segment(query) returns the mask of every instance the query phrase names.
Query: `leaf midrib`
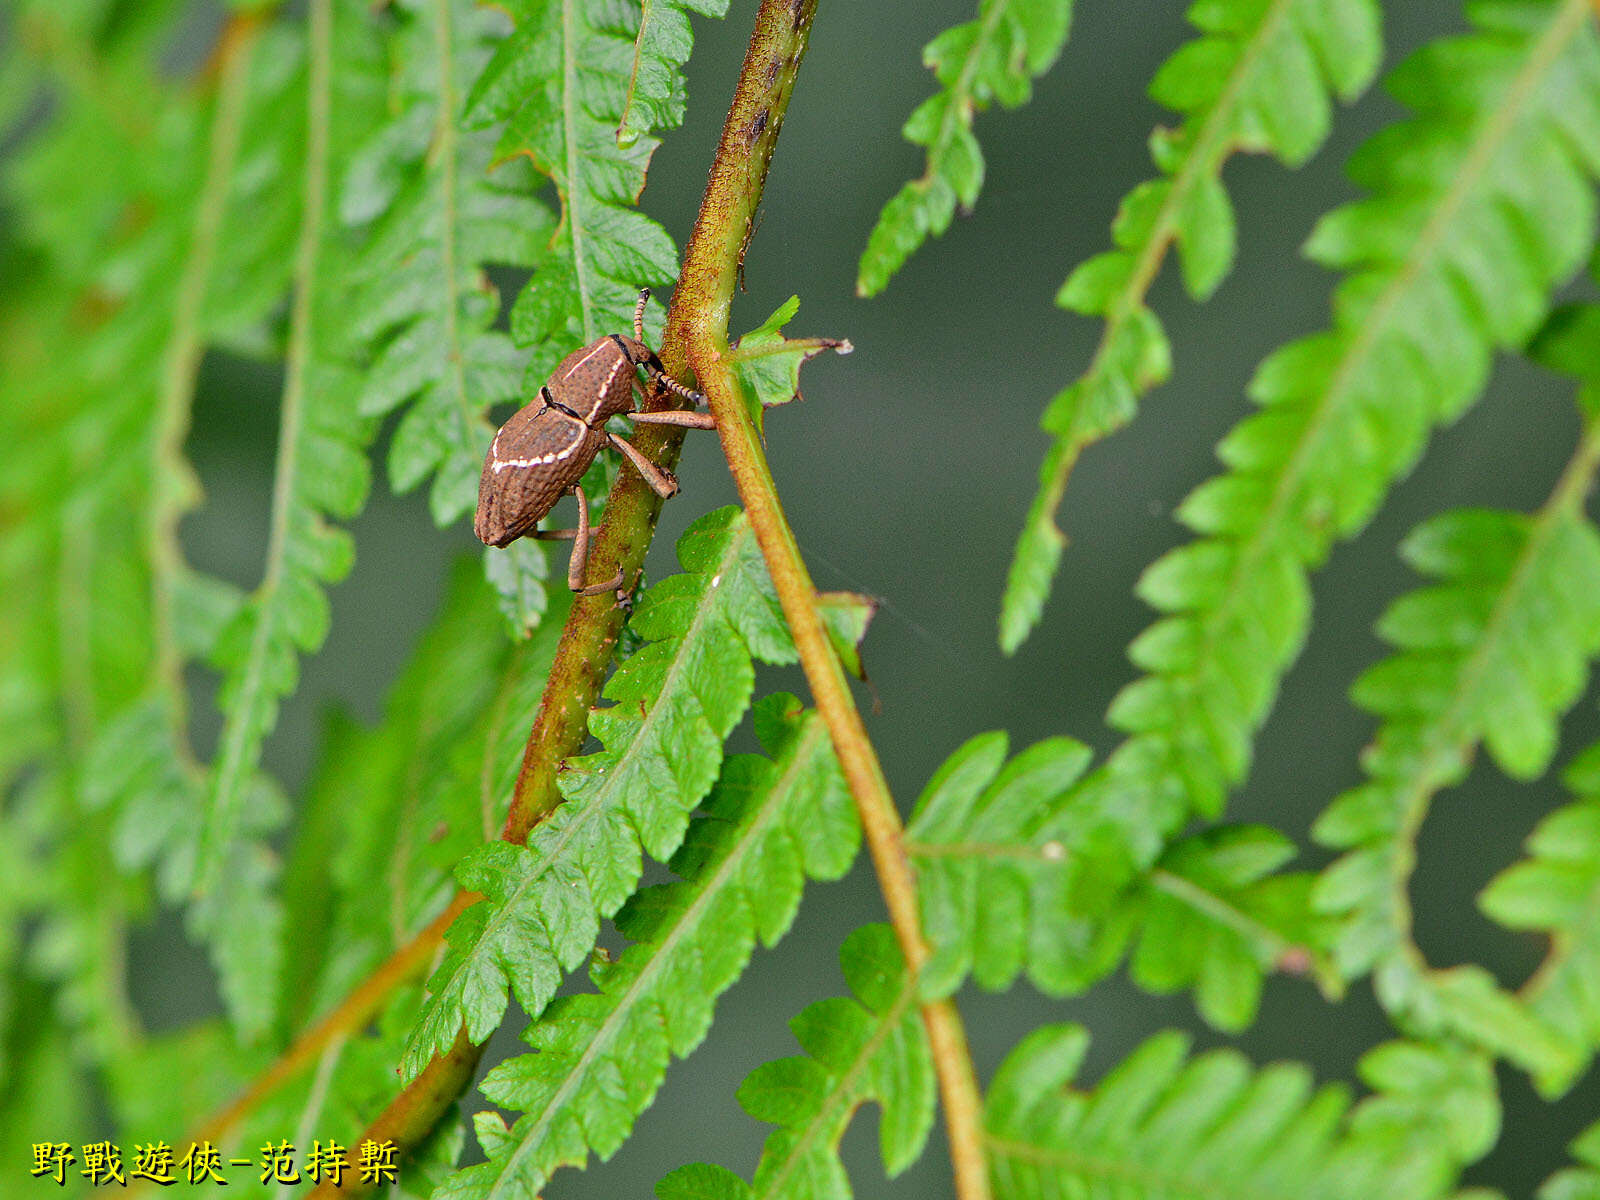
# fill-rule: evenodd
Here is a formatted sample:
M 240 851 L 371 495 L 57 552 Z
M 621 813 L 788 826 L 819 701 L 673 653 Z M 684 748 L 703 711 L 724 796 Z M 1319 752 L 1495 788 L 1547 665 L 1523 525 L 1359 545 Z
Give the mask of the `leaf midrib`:
M 597 335 L 593 316 L 587 260 L 584 244 L 584 227 L 579 200 L 582 189 L 578 173 L 577 135 L 578 131 L 576 64 L 574 45 L 577 16 L 574 6 L 576 0 L 563 0 L 562 11 L 563 47 L 562 56 L 563 83 L 562 96 L 563 135 L 566 164 L 567 186 L 565 197 L 573 255 L 575 281 L 580 303 L 585 342 L 592 341 Z
M 481 415 L 468 399 L 464 370 L 464 348 L 461 336 L 457 286 L 459 255 L 457 176 L 459 164 L 459 138 L 455 119 L 459 102 L 455 79 L 455 29 L 452 18 L 452 0 L 435 0 L 435 33 L 439 64 L 439 85 L 438 108 L 433 139 L 441 176 L 440 204 L 442 209 L 441 268 L 447 363 L 456 418 L 459 425 L 462 451 L 470 454 L 475 446 L 474 428 L 481 423 Z
M 331 13 L 326 2 L 312 1 L 310 13 L 307 125 L 303 211 L 294 269 L 295 282 L 280 420 L 279 453 L 275 469 L 267 559 L 263 580 L 257 591 L 255 620 L 236 703 L 226 725 L 197 853 L 194 892 L 205 895 L 212 888 L 223 865 L 224 851 L 238 821 L 249 744 L 265 735 L 250 733 L 263 723 L 263 674 L 268 640 L 277 633 L 278 615 L 274 602 L 284 573 L 297 475 L 306 381 L 314 335 L 312 292 L 317 282 L 329 164 L 329 123 L 331 96 Z

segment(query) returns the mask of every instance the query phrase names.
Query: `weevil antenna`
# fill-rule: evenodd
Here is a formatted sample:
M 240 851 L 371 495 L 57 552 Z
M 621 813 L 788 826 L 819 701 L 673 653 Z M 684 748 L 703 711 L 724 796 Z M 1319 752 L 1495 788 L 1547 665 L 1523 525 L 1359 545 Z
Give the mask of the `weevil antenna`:
M 637 341 L 644 343 L 644 336 L 642 320 L 645 309 L 651 293 L 648 288 L 641 288 L 634 315 L 633 326 L 635 330 Z
M 707 397 L 675 380 L 665 372 L 664 366 L 653 354 L 651 361 L 646 364 L 646 370 L 654 380 L 671 392 L 697 406 L 709 407 L 709 402 Z

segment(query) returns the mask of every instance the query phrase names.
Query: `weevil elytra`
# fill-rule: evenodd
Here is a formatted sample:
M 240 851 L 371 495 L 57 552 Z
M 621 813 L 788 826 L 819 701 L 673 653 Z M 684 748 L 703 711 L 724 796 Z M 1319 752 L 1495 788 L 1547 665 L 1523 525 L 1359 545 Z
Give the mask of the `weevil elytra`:
M 644 392 L 636 372 L 641 367 L 660 385 L 692 403 L 705 405 L 706 398 L 669 377 L 655 352 L 645 344 L 641 318 L 650 292 L 642 290 L 634 316 L 634 339 L 614 333 L 568 355 L 533 400 L 509 418 L 496 434 L 486 455 L 474 525 L 478 538 L 490 546 L 503 547 L 523 536 L 547 539 L 575 539 L 568 571 L 568 585 L 580 595 L 593 595 L 617 589 L 623 574 L 602 584 L 584 586 L 590 536 L 587 500 L 579 481 L 601 449 L 610 444 L 623 453 L 656 492 L 665 499 L 677 493 L 678 485 L 671 473 L 655 465 L 630 442 L 604 428 L 609 417 L 623 414 L 638 423 L 670 424 L 692 428 L 716 428 L 710 414 L 683 410 L 639 412 L 633 410 L 633 392 Z M 564 494 L 576 494 L 579 526 L 574 530 L 537 530 L 537 525 Z

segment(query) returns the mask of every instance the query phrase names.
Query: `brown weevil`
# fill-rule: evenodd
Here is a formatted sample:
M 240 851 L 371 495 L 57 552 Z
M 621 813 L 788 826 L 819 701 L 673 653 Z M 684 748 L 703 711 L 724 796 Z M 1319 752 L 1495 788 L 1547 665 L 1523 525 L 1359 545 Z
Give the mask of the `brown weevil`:
M 610 444 L 622 452 L 661 498 L 675 495 L 679 486 L 671 473 L 655 465 L 629 441 L 605 429 L 608 418 L 621 414 L 639 423 L 669 424 L 693 428 L 716 428 L 711 414 L 682 410 L 634 412 L 633 391 L 645 392 L 636 373 L 641 366 L 659 386 L 692 403 L 706 404 L 705 397 L 670 378 L 656 354 L 645 344 L 641 318 L 650 292 L 642 290 L 634 316 L 634 338 L 612 334 L 572 353 L 559 364 L 535 399 L 511 416 L 494 436 L 484 464 L 474 528 L 481 542 L 501 548 L 524 536 L 546 539 L 575 539 L 568 570 L 568 585 L 579 595 L 594 595 L 619 588 L 623 574 L 602 584 L 584 586 L 590 535 L 587 499 L 579 482 L 601 449 Z M 576 530 L 537 530 L 537 523 L 568 493 L 576 494 L 579 524 Z

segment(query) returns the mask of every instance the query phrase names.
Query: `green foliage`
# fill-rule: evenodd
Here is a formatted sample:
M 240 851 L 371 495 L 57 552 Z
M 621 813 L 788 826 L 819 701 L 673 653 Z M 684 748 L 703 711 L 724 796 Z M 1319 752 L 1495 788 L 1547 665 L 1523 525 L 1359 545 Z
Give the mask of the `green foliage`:
M 902 130 L 907 141 L 927 148 L 925 173 L 907 183 L 887 202 L 860 258 L 856 294 L 867 297 L 879 293 L 928 236 L 942 236 L 958 209 L 973 209 L 984 181 L 984 160 L 972 127 L 976 112 L 996 101 L 1012 109 L 1031 99 L 1032 80 L 1049 69 L 1065 45 L 1071 17 L 1071 0 L 980 0 L 978 18 L 945 31 L 924 47 L 923 63 L 934 72 L 941 90 L 917 107 Z
M 389 481 L 451 525 L 470 510 L 493 406 L 522 399 L 573 346 L 629 325 L 637 289 L 675 274 L 671 239 L 634 207 L 659 136 L 683 120 L 691 12 L 721 17 L 725 0 L 514 0 L 505 11 L 461 0 L 234 8 L 212 46 L 183 4 L 23 0 L 7 11 L 0 114 L 23 123 L 0 179 L 0 445 L 0 818 L 0 1126 L 76 1138 L 109 1117 L 121 1142 L 180 1136 L 243 1094 L 224 1145 L 358 1134 L 460 1029 L 487 1038 L 515 996 L 530 1014 L 529 1048 L 489 1069 L 475 1129 L 487 1161 L 459 1169 L 466 1125 L 450 1118 L 406 1153 L 399 1196 L 525 1197 L 620 1147 L 678 1059 L 708 1038 L 719 998 L 794 921 L 806 881 L 844 874 L 861 834 L 823 717 L 781 692 L 753 707 L 764 756 L 727 753 L 756 691 L 756 667 L 797 658 L 750 524 L 733 508 L 701 517 L 679 543 L 683 571 L 642 593 L 589 729 L 597 743 L 556 771 L 558 801 L 521 846 L 499 840 L 539 706 L 571 600 L 531 542 L 462 562 L 374 722 L 326 713 L 316 770 L 290 795 L 261 766 L 269 734 L 328 630 L 328 589 L 349 567 L 378 418 L 390 417 Z M 1191 990 L 1203 1019 L 1227 1032 L 1253 1021 L 1269 974 L 1311 975 L 1329 1001 L 1365 973 L 1403 1037 L 1364 1056 L 1360 1102 L 1293 1063 L 1256 1070 L 1227 1048 L 1191 1058 L 1180 1035 L 1156 1035 L 1087 1091 L 1074 1087 L 1087 1035 L 1053 1026 L 1025 1038 L 988 1088 L 982 1140 L 999 1194 L 1441 1197 L 1497 1137 L 1496 1060 L 1519 1065 L 1547 1095 L 1571 1086 L 1600 1044 L 1600 746 L 1567 765 L 1571 802 L 1544 817 L 1479 903 L 1504 928 L 1548 940 L 1546 961 L 1514 991 L 1473 962 L 1436 969 L 1416 945 L 1407 891 L 1432 797 L 1463 779 L 1479 747 L 1514 782 L 1544 774 L 1600 644 L 1600 537 L 1584 510 L 1600 455 L 1600 308 L 1548 305 L 1591 248 L 1600 152 L 1600 57 L 1589 0 L 1478 0 L 1467 33 L 1426 47 L 1390 77 L 1409 116 L 1367 142 L 1350 167 L 1365 196 L 1319 222 L 1309 252 L 1343 272 L 1330 328 L 1271 355 L 1251 387 L 1261 407 L 1222 443 L 1226 473 L 1192 493 L 1179 515 L 1200 538 L 1147 570 L 1139 592 L 1164 615 L 1130 651 L 1142 672 L 1109 714 L 1126 740 L 1095 768 L 1079 740 L 1051 737 L 1009 759 L 1005 733 L 973 737 L 927 783 L 899 847 L 909 859 L 929 962 L 912 978 L 887 927 L 860 928 L 843 943 L 847 995 L 807 1007 L 792 1023 L 802 1054 L 757 1068 L 738 1093 L 747 1111 L 775 1126 L 751 1178 L 697 1163 L 660 1181 L 662 1198 L 850 1196 L 839 1147 L 857 1108 L 877 1104 L 882 1164 L 894 1176 L 920 1156 L 933 1122 L 935 1063 L 918 1005 L 1027 981 L 1055 997 L 1081 994 L 1120 965 L 1147 991 Z M 1123 424 L 1172 363 L 1147 291 L 1173 245 L 1191 295 L 1205 300 L 1230 270 L 1236 237 L 1222 167 L 1240 149 L 1302 163 L 1375 70 L 1378 18 L 1369 0 L 1198 0 L 1188 15 L 1201 34 L 1164 65 L 1151 90 L 1183 123 L 1151 139 L 1158 176 L 1124 199 L 1109 251 L 1073 271 L 1058 302 L 1105 322 L 1096 358 L 1045 416 L 1054 445 L 1012 578 L 1001 635 L 1011 650 L 1037 619 L 1062 542 L 1052 515 L 1081 447 Z M 1378 627 L 1395 648 L 1353 690 L 1379 722 L 1358 786 L 1335 798 L 1314 834 L 1342 856 L 1319 875 L 1289 869 L 1295 844 L 1269 825 L 1218 822 L 1310 621 L 1309 572 L 1369 519 L 1439 426 L 1469 407 L 1501 350 L 1577 375 L 1583 427 L 1573 462 L 1536 515 L 1461 509 L 1424 521 L 1402 548 L 1425 584 L 1392 604 Z M 975 112 L 1022 102 L 1067 35 L 1064 0 L 982 0 L 977 17 L 928 47 L 941 90 L 906 126 L 929 165 L 886 209 L 861 262 L 861 290 L 875 291 L 981 187 Z M 248 594 L 184 561 L 182 521 L 201 501 L 184 450 L 203 357 L 214 350 L 286 366 L 262 579 Z M 127 946 L 167 906 L 212 956 L 227 1016 L 148 1033 L 128 995 Z M 794 298 L 725 352 L 754 418 L 797 396 L 800 365 L 843 340 L 785 337 Z M 814 597 L 842 663 L 857 676 L 872 600 L 834 592 Z M 1599 1132 L 1588 1131 L 1543 1200 L 1597 1194 Z M 220 737 L 190 739 L 196 676 L 220 675 Z M 614 957 L 595 946 L 608 918 L 627 945 Z M 464 890 L 480 893 L 429 959 Z M 649 855 L 674 881 L 641 889 Z M 508 310 L 496 288 L 533 273 Z
M 504 1015 L 508 985 L 529 1014 L 541 1013 L 562 977 L 586 958 L 598 933 L 598 920 L 615 912 L 639 884 L 643 853 L 665 862 L 682 842 L 692 810 L 709 792 L 722 762 L 722 743 L 749 706 L 754 684 L 753 657 L 769 663 L 793 662 L 796 655 L 749 524 L 738 509 L 724 508 L 697 520 L 678 542 L 683 572 L 649 589 L 630 623 L 647 642 L 620 665 L 602 694 L 614 704 L 591 712 L 590 731 L 605 749 L 567 762 L 557 782 L 565 803 L 534 827 L 525 846 L 492 841 L 465 857 L 456 873 L 462 886 L 487 897 L 461 915 L 449 933 L 450 950 L 430 982 L 431 999 L 405 1056 L 405 1071 L 415 1075 L 434 1053 L 449 1046 L 463 1023 L 475 1042 L 487 1037 Z
M 985 1129 L 997 1192 L 1007 1197 L 1071 1195 L 1084 1197 L 1225 1195 L 1232 1198 L 1297 1196 L 1345 1200 L 1381 1196 L 1412 1200 L 1453 1195 L 1458 1170 L 1488 1151 L 1498 1133 L 1499 1113 L 1488 1063 L 1456 1049 L 1396 1041 L 1376 1048 L 1363 1058 L 1360 1070 L 1373 1093 L 1351 1108 L 1348 1092 L 1336 1084 L 1314 1090 L 1308 1070 L 1289 1062 L 1254 1070 L 1235 1050 L 1217 1050 L 1188 1059 L 1186 1037 L 1171 1032 L 1154 1035 L 1128 1056 L 1091 1093 L 1072 1088 L 1088 1045 L 1088 1034 L 1076 1025 L 1037 1029 L 1010 1054 L 997 1075 L 986 1100 Z
M 1318 908 L 1341 918 L 1334 954 L 1346 976 L 1375 969 L 1379 996 L 1403 1022 L 1429 1034 L 1451 1032 L 1492 1048 L 1529 1068 L 1548 1091 L 1564 1088 L 1584 1062 L 1571 1044 L 1500 992 L 1483 970 L 1469 966 L 1430 975 L 1411 941 L 1407 888 L 1415 855 L 1415 839 L 1434 793 L 1463 779 L 1480 740 L 1500 769 L 1515 778 L 1530 779 L 1544 772 L 1558 744 L 1558 717 L 1580 696 L 1588 677 L 1588 659 L 1600 650 L 1600 536 L 1581 507 L 1600 461 L 1600 441 L 1592 424 L 1547 506 L 1534 518 L 1490 510 L 1453 511 L 1427 521 L 1408 538 L 1401 551 L 1414 568 L 1438 581 L 1393 603 L 1378 628 L 1400 651 L 1361 676 L 1353 698 L 1385 721 L 1362 760 L 1370 780 L 1338 797 L 1316 824 L 1319 841 L 1347 852 L 1323 874 L 1315 897 Z
M 651 106 L 626 146 L 618 143 L 628 93 L 615 82 L 631 75 L 640 8 L 620 0 L 583 4 L 570 0 L 555 4 L 516 0 L 505 6 L 516 27 L 493 56 L 468 98 L 467 123 L 502 125 L 494 156 L 499 160 L 525 154 L 537 171 L 555 183 L 562 213 L 549 249 L 511 309 L 511 333 L 519 344 L 533 347 L 524 380 L 524 398 L 531 398 L 565 353 L 606 333 L 628 330 L 639 287 L 665 284 L 676 275 L 676 252 L 664 229 L 634 208 L 658 140 L 643 133 L 644 127 L 667 129 L 681 118 L 681 104 L 670 103 L 672 93 L 682 94 L 676 71 L 690 47 L 688 38 L 646 31 L 641 42 L 641 75 L 649 75 L 649 94 L 660 94 L 664 75 L 666 102 Z M 651 5 L 652 17 L 669 23 L 675 19 L 654 11 L 662 4 Z M 696 10 L 713 13 L 716 6 L 707 3 Z
M 343 283 L 354 246 L 330 222 L 330 191 L 338 163 L 378 116 L 360 73 L 333 70 L 336 47 L 332 14 L 312 6 L 307 55 L 307 138 L 304 156 L 303 205 L 294 256 L 294 277 L 269 541 L 262 582 L 222 630 L 211 656 L 224 674 L 218 702 L 226 713 L 194 843 L 177 852 L 193 858 L 182 878 L 194 897 L 190 922 L 213 943 L 227 1003 L 243 1030 L 256 1031 L 270 1021 L 281 957 L 281 909 L 271 893 L 275 868 L 258 840 L 281 820 L 275 785 L 258 771 L 261 748 L 276 722 L 279 702 L 297 686 L 299 653 L 317 651 L 326 635 L 330 615 L 323 587 L 344 577 L 353 561 L 353 541 L 328 518 L 350 518 L 364 505 L 369 475 L 364 449 L 372 428 L 355 410 L 359 377 L 347 361 Z M 339 26 L 352 32 L 336 44 L 338 53 L 360 53 L 364 22 L 346 19 Z M 346 80 L 359 94 L 347 94 Z
M 651 131 L 673 129 L 682 123 L 686 101 L 680 68 L 692 51 L 692 29 L 687 15 L 690 11 L 713 17 L 724 17 L 728 7 L 728 0 L 644 0 L 621 117 L 616 130 L 617 145 L 627 148 Z
M 790 339 L 784 335 L 783 328 L 798 311 L 799 297 L 792 296 L 761 325 L 740 337 L 725 357 L 734 367 L 748 411 L 758 432 L 764 429 L 764 409 L 801 399 L 799 380 L 801 368 L 810 359 L 830 349 L 840 354 L 850 354 L 853 348 L 848 340 L 821 338 Z
M 1537 1193 L 1537 1200 L 1591 1200 L 1600 1194 L 1600 1123 L 1591 1126 L 1573 1142 L 1570 1148 L 1583 1165 L 1563 1169 L 1546 1182 Z
M 313 1186 L 305 1161 L 313 1142 L 347 1144 L 344 1137 L 330 1137 L 331 1130 L 361 1130 L 365 1116 L 392 1090 L 393 1060 L 403 1042 L 404 1028 L 417 1009 L 416 988 L 400 988 L 368 1027 L 322 1058 L 314 1075 L 270 1098 L 217 1144 L 225 1155 L 238 1154 L 261 1163 L 262 1147 L 287 1141 L 296 1149 L 297 1187 Z M 192 1124 L 195 1113 L 211 1111 L 229 1099 L 239 1080 L 267 1065 L 255 1054 L 240 1059 L 227 1030 L 214 1022 L 201 1022 L 182 1030 L 147 1038 L 136 1052 L 116 1063 L 109 1079 L 109 1103 L 122 1131 L 125 1165 L 131 1165 L 130 1146 L 161 1141 L 173 1144 L 175 1161 L 188 1146 L 172 1134 Z M 459 1121 L 445 1122 L 422 1142 L 401 1173 L 401 1185 L 385 1194 L 425 1200 L 461 1151 L 465 1130 Z M 235 1182 L 256 1186 L 258 1181 L 242 1172 L 223 1172 Z M 181 1166 L 174 1171 L 181 1187 L 188 1184 Z
M 1393 481 L 1416 460 L 1433 425 L 1459 415 L 1481 390 L 1494 346 L 1516 344 L 1534 332 L 1554 286 L 1580 264 L 1592 237 L 1594 201 L 1589 179 L 1600 158 L 1600 108 L 1591 103 L 1600 60 L 1583 3 L 1544 4 L 1474 10 L 1484 23 L 1478 32 L 1425 48 L 1395 71 L 1390 87 L 1417 115 L 1372 139 L 1353 159 L 1352 173 L 1375 194 L 1324 217 L 1310 243 L 1319 260 L 1351 270 L 1336 296 L 1334 329 L 1288 344 L 1261 364 L 1250 390 L 1261 409 L 1224 438 L 1219 453 L 1232 470 L 1193 491 L 1178 514 L 1201 538 L 1158 559 L 1141 578 L 1139 596 L 1165 615 L 1133 642 L 1129 656 L 1146 674 L 1119 692 L 1107 719 L 1129 738 L 1079 786 L 1071 804 L 1083 824 L 1125 844 L 1132 863 L 1149 863 L 1189 813 L 1214 817 L 1248 769 L 1251 741 L 1275 698 L 1279 678 L 1298 653 L 1311 614 L 1307 571 L 1324 560 L 1335 539 L 1350 536 L 1365 524 Z M 1425 173 L 1406 154 L 1415 146 L 1429 147 Z M 1480 86 L 1456 87 L 1469 74 Z
M 1000 615 L 1000 646 L 1012 654 L 1038 622 L 1066 541 L 1054 518 L 1072 467 L 1084 447 L 1132 421 L 1140 397 L 1168 377 L 1172 352 L 1159 318 L 1144 300 L 1171 245 L 1179 247 L 1184 285 L 1194 300 L 1209 299 L 1232 267 L 1236 236 L 1231 202 L 1219 176 L 1226 159 L 1238 151 L 1269 153 L 1291 168 L 1305 162 L 1326 139 L 1332 120 L 1330 94 L 1349 101 L 1366 89 L 1381 58 L 1380 12 L 1373 0 L 1201 0 L 1189 7 L 1189 19 L 1203 34 L 1172 54 L 1150 86 L 1152 98 L 1184 117 L 1177 130 L 1156 129 L 1149 147 L 1161 177 L 1142 183 L 1124 198 L 1111 230 L 1116 248 L 1079 264 L 1057 294 L 1057 305 L 1076 313 L 1105 318 L 1104 332 L 1087 371 L 1053 399 L 1040 424 L 1057 439 L 1040 468 L 1040 486 L 1017 546 Z
M 344 174 L 339 214 L 359 226 L 381 213 L 382 219 L 356 270 L 348 303 L 357 316 L 357 334 L 372 352 L 358 398 L 361 412 L 375 416 L 406 406 L 389 448 L 389 476 L 395 491 L 406 492 L 433 474 L 429 506 L 436 523 L 445 526 L 472 510 L 490 432 L 484 409 L 519 397 L 523 356 L 495 326 L 500 299 L 484 272 L 489 264 L 530 269 L 543 257 L 555 223 L 547 208 L 532 196 L 533 173 L 520 158 L 489 173 L 495 145 L 493 130 L 463 130 L 458 126 L 466 98 L 506 31 L 503 13 L 462 0 L 405 6 L 397 13 L 391 103 L 395 114 L 353 154 Z
M 1240 1029 L 1255 1018 L 1263 976 L 1276 969 L 1303 971 L 1316 966 L 1331 991 L 1336 985 L 1311 951 L 1323 937 L 1307 905 L 1311 875 L 1274 873 L 1294 854 L 1292 843 L 1271 829 L 1257 826 L 1220 827 L 1175 843 L 1149 871 L 1130 879 L 1088 853 L 1067 853 L 1078 837 L 1070 790 L 1088 764 L 1088 749 L 1065 737 L 1043 741 L 1005 763 L 1006 737 L 995 732 L 972 739 L 944 762 L 919 799 L 907 831 L 909 852 L 917 866 L 924 923 L 936 956 L 923 975 L 923 990 L 947 994 L 969 974 L 987 990 L 1009 989 L 1020 974 L 1052 995 L 1078 993 L 1104 976 L 1131 950 L 1130 973 L 1141 986 L 1161 993 L 1194 986 L 1201 1013 L 1218 1028 Z
M 536 1052 L 502 1061 L 480 1085 L 490 1101 L 524 1113 L 509 1130 L 495 1113 L 478 1114 L 478 1136 L 490 1161 L 466 1169 L 437 1194 L 440 1198 L 536 1193 L 559 1165 L 584 1166 L 591 1148 L 603 1159 L 615 1152 L 658 1090 L 670 1058 L 686 1056 L 705 1038 L 717 997 L 739 978 L 758 941 L 770 947 L 788 930 L 798 906 L 805 878 L 837 879 L 853 860 L 859 836 L 852 805 L 820 719 L 787 694 L 767 697 L 755 707 L 755 726 L 773 757 L 737 756 L 727 760 L 716 787 L 669 864 L 682 879 L 637 893 L 617 916 L 617 927 L 634 942 L 617 962 L 598 955 L 590 971 L 598 992 L 557 998 L 523 1036 Z
M 314 1012 L 334 1004 L 369 971 L 436 917 L 454 893 L 453 867 L 463 855 L 497 834 L 506 815 L 528 728 L 532 722 L 570 595 L 561 585 L 547 598 L 555 620 L 515 647 L 494 635 L 494 603 L 475 563 L 457 562 L 441 609 L 390 691 L 379 726 L 367 730 L 347 716 L 330 719 L 317 773 L 305 791 L 302 820 L 286 864 L 285 893 L 292 901 L 288 943 L 300 948 L 284 979 L 285 1002 Z
M 789 1023 L 805 1054 L 763 1064 L 748 1076 L 737 1093 L 741 1105 L 753 1117 L 779 1126 L 768 1137 L 751 1184 L 723 1168 L 705 1164 L 685 1165 L 662 1180 L 655 1191 L 660 1200 L 738 1200 L 816 1196 L 849 1197 L 852 1193 L 838 1154 L 839 1142 L 857 1108 L 870 1101 L 880 1105 L 879 1140 L 884 1167 L 892 1178 L 920 1157 L 933 1120 L 934 1075 L 923 1028 L 915 1003 L 916 992 L 888 926 L 870 925 L 851 932 L 840 950 L 841 965 L 852 996 L 829 998 L 810 1005 Z
M 97 458 L 119 439 L 144 433 L 159 372 L 161 321 L 139 308 L 123 310 L 110 284 L 162 283 L 156 295 L 170 301 L 161 252 L 166 240 L 148 228 L 131 233 L 117 219 L 144 185 L 165 204 L 189 206 L 150 177 L 143 159 L 128 153 L 90 187 L 71 151 L 107 142 L 152 148 L 154 131 L 117 129 L 89 85 L 70 87 L 39 63 L 13 77 L 27 98 L 35 87 L 53 87 L 61 142 L 34 139 L 6 164 L 3 187 L 19 218 L 7 224 L 7 299 L 0 339 L 0 433 L 7 445 L 7 469 L 0 474 L 0 564 L 10 585 L 0 591 L 0 790 L 9 843 L 0 897 L 8 971 L 0 993 L 0 1015 L 7 1025 L 0 1068 L 14 1092 L 51 1110 L 82 1114 L 73 1060 L 99 1061 L 133 1033 L 115 975 L 99 957 L 81 954 L 115 933 L 144 900 L 139 890 L 105 878 L 102 846 L 73 837 L 82 825 L 104 839 L 106 820 L 88 812 L 81 789 L 82 764 L 102 720 L 134 703 L 146 684 L 151 633 L 141 511 L 150 483 L 139 456 L 127 455 L 123 471 L 96 471 Z M 93 42 L 105 65 L 105 87 L 142 102 L 174 127 L 200 128 L 205 112 L 165 97 L 146 60 L 166 14 L 153 10 L 153 22 L 135 21 Z M 69 47 L 81 36 L 68 13 L 18 12 Z M 106 271 L 104 259 L 124 254 L 123 279 Z M 87 320 L 74 301 L 105 296 Z M 56 203 L 77 205 L 78 228 Z M 175 157 L 174 168 L 194 168 L 193 155 Z M 82 353 L 64 355 L 58 347 L 76 342 Z M 26 1010 L 31 1020 L 12 1029 L 13 1017 Z
M 105 721 L 86 755 L 80 804 L 115 810 L 117 856 L 129 867 L 165 855 L 164 893 L 174 900 L 195 885 L 195 839 L 204 827 L 208 860 L 232 859 L 224 896 L 201 897 L 189 912 L 192 930 L 212 942 L 225 993 L 247 1029 L 258 1029 L 269 1013 L 264 998 L 277 956 L 270 863 L 252 838 L 274 825 L 279 804 L 253 784 L 252 828 L 241 828 L 238 817 L 256 740 L 275 714 L 276 687 L 293 673 L 293 644 L 316 641 L 321 592 L 304 587 L 310 532 L 289 526 L 289 502 L 309 529 L 316 511 L 354 507 L 345 478 L 364 469 L 360 461 L 320 443 L 337 424 L 338 404 L 306 422 L 311 464 L 329 471 L 291 497 L 295 475 L 286 470 L 283 550 L 299 548 L 282 607 L 260 595 L 262 637 L 253 672 L 210 806 L 201 802 L 207 786 L 187 749 L 181 667 L 186 660 L 226 653 L 238 643 L 218 639 L 238 608 L 229 588 L 195 577 L 179 559 L 173 529 L 195 498 L 192 474 L 179 453 L 201 348 L 211 340 L 248 348 L 263 340 L 255 330 L 281 297 L 301 215 L 297 203 L 275 203 L 279 193 L 298 197 L 306 127 L 304 50 L 287 27 L 237 33 L 214 96 L 181 95 L 139 76 L 151 94 L 122 109 L 91 90 L 67 105 L 58 137 L 40 139 L 13 177 L 17 195 L 48 210 L 47 194 L 66 201 L 88 182 L 79 164 L 85 152 L 124 164 L 93 180 L 102 216 L 99 260 L 81 257 L 95 242 L 43 224 L 32 232 L 45 248 L 61 237 L 75 248 L 54 258 L 61 286 L 88 289 L 111 316 L 94 330 L 95 346 L 34 383 L 47 410 L 86 401 L 90 424 L 69 433 L 64 452 L 81 459 L 65 489 L 41 459 L 41 473 L 74 525 L 84 521 L 118 542 L 129 566 L 95 568 L 121 603 L 116 654 L 145 674 L 139 693 L 95 706 Z M 364 114 L 360 47 L 342 46 L 350 70 L 340 75 L 340 120 L 330 137 Z M 159 26 L 134 39 L 128 74 L 155 67 L 148 55 Z M 225 911 L 265 944 L 245 956 L 237 924 L 225 939 L 219 914 Z M 111 473 L 92 468 L 116 444 L 134 448 Z M 94 405 L 92 397 L 110 386 L 124 398 L 111 405 Z M 153 114 L 148 124 L 126 116 L 140 111 Z
M 1565 774 L 1566 784 L 1580 799 L 1544 818 L 1527 841 L 1528 857 L 1499 874 L 1480 896 L 1480 905 L 1488 915 L 1507 928 L 1545 934 L 1551 939 L 1547 961 L 1518 994 L 1538 1020 L 1558 1032 L 1568 1045 L 1582 1049 L 1584 1062 L 1600 1045 L 1600 995 L 1596 995 L 1594 981 L 1600 977 L 1600 747 L 1591 746 L 1570 765 Z

